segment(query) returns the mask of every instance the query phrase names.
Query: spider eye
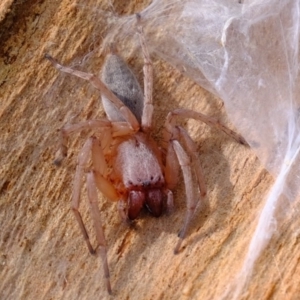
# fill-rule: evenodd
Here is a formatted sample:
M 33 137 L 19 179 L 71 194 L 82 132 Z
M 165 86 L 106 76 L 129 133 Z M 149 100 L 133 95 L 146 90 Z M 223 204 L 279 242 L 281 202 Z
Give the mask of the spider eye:
M 128 199 L 128 217 L 131 221 L 132 220 L 136 219 L 144 204 L 145 200 L 145 193 L 141 191 L 137 191 L 133 190 L 134 191 L 130 191 Z
M 163 207 L 163 197 L 162 193 L 160 189 L 149 189 L 147 192 L 146 201 L 146 205 L 148 209 L 155 217 L 159 217 L 161 215 Z

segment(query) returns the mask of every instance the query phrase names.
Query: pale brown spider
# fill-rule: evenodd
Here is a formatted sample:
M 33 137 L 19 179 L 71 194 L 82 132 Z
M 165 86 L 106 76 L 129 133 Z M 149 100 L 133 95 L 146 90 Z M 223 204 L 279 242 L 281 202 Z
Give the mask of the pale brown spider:
M 218 128 L 241 143 L 246 144 L 243 138 L 214 119 L 193 111 L 185 109 L 176 109 L 168 114 L 165 125 L 164 140 L 165 147 L 161 149 L 151 137 L 152 117 L 153 112 L 152 89 L 153 79 L 152 65 L 140 22 L 141 17 L 137 16 L 139 37 L 144 59 L 144 96 L 141 88 L 131 70 L 119 56 L 113 53 L 109 54 L 103 67 L 102 80 L 93 74 L 82 72 L 63 66 L 50 56 L 46 55 L 55 68 L 62 71 L 89 81 L 101 92 L 103 105 L 108 118 L 87 121 L 77 124 L 64 126 L 61 131 L 61 145 L 59 157 L 54 162 L 59 165 L 62 159 L 67 153 L 67 138 L 70 134 L 87 128 L 97 132 L 97 137 L 93 136 L 86 141 L 79 155 L 73 187 L 72 208 L 88 247 L 91 254 L 95 253 L 90 241 L 79 210 L 80 194 L 82 187 L 84 174 L 91 159 L 91 167 L 86 175 L 87 190 L 91 213 L 95 228 L 99 251 L 103 261 L 107 290 L 111 293 L 110 277 L 107 259 L 107 247 L 98 206 L 97 188 L 107 198 L 113 201 L 118 201 L 118 208 L 121 218 L 125 221 L 134 220 L 139 214 L 142 208 L 146 207 L 155 217 L 159 217 L 165 209 L 170 211 L 173 206 L 173 195 L 172 191 L 177 185 L 179 168 L 183 174 L 186 193 L 187 212 L 174 252 L 178 253 L 196 207 L 198 197 L 194 193 L 191 168 L 194 168 L 201 197 L 206 196 L 206 188 L 195 144 L 185 130 L 180 126 L 175 126 L 175 119 L 179 116 L 199 120 Z M 180 144 L 179 140 L 183 143 L 184 147 Z

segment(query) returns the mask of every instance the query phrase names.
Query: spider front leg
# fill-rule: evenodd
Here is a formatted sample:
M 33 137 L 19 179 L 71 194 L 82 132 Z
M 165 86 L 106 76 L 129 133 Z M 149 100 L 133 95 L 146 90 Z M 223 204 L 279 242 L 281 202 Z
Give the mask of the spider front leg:
M 164 138 L 164 142 L 168 144 L 167 156 L 166 163 L 166 179 L 171 190 L 176 186 L 178 179 L 177 180 L 178 175 L 173 176 L 178 173 L 178 153 L 176 153 L 175 149 L 171 146 L 170 142 L 174 140 L 181 140 L 185 147 L 192 160 L 192 164 L 194 168 L 201 196 L 205 198 L 207 191 L 204 179 L 203 173 L 198 156 L 196 144 L 194 142 L 185 130 L 180 126 L 175 126 L 175 120 L 172 116 L 172 112 L 168 114 L 165 126 Z
M 196 145 L 194 142 L 185 130 L 180 126 L 177 127 L 180 137 L 183 142 L 188 153 L 192 159 L 192 164 L 194 167 L 199 188 L 201 197 L 205 197 L 207 193 L 207 190 L 201 165 L 200 166 L 200 162 L 198 158 L 198 154 Z
M 173 252 L 178 253 L 186 233 L 196 207 L 196 201 L 193 193 L 193 189 L 191 167 L 191 162 L 185 151 L 178 141 L 181 140 L 185 146 L 186 149 L 192 160 L 192 164 L 194 167 L 200 191 L 202 197 L 206 196 L 206 187 L 202 170 L 198 158 L 196 146 L 195 144 L 186 131 L 181 127 L 175 125 L 175 118 L 179 116 L 191 118 L 201 121 L 212 127 L 215 127 L 222 131 L 240 143 L 247 145 L 247 143 L 242 136 L 231 130 L 215 119 L 193 111 L 185 109 L 178 109 L 168 114 L 165 126 L 165 133 L 164 140 L 169 144 L 167 154 L 167 164 L 166 169 L 175 168 L 168 165 L 168 161 L 174 161 L 174 159 L 168 159 L 168 156 L 174 157 L 174 151 L 175 153 L 183 173 L 187 200 L 187 211 L 183 227 L 179 234 L 179 240 Z
M 166 131 L 165 140 L 168 144 L 165 174 L 167 185 L 170 189 L 174 188 L 177 184 L 178 178 L 179 166 L 181 169 L 183 174 L 186 194 L 186 198 L 187 210 L 183 226 L 179 234 L 179 239 L 174 250 L 175 254 L 179 253 L 182 242 L 185 237 L 197 205 L 197 201 L 198 197 L 195 196 L 192 174 L 192 164 L 194 167 L 200 192 L 203 198 L 206 194 L 206 187 L 200 163 L 196 154 L 196 146 L 189 136 L 184 133 L 183 129 L 170 123 L 166 122 Z M 180 144 L 178 139 L 182 139 L 192 160 L 190 159 L 186 152 Z
M 196 204 L 197 202 L 194 193 L 192 174 L 191 167 L 191 161 L 186 153 L 180 144 L 177 140 L 173 140 L 171 143 L 176 154 L 183 174 L 186 193 L 187 210 L 184 223 L 182 228 L 179 234 L 179 239 L 175 248 L 174 251 L 175 254 L 178 254 L 183 240 L 186 235 L 188 227 L 191 221 L 196 208 Z

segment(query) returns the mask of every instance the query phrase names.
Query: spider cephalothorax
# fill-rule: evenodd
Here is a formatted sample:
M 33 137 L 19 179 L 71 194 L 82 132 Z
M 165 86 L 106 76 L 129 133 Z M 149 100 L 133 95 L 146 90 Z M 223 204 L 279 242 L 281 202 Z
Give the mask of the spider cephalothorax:
M 118 152 L 114 166 L 120 177 L 125 188 L 128 192 L 127 204 L 128 208 L 128 218 L 131 220 L 135 219 L 144 205 L 153 215 L 157 217 L 161 215 L 163 208 L 164 193 L 166 188 L 166 186 L 162 171 L 163 167 L 160 157 L 155 153 L 159 154 L 159 150 L 156 146 L 154 149 L 155 144 L 151 145 L 146 135 L 141 132 L 139 132 L 129 139 L 120 144 L 118 148 Z

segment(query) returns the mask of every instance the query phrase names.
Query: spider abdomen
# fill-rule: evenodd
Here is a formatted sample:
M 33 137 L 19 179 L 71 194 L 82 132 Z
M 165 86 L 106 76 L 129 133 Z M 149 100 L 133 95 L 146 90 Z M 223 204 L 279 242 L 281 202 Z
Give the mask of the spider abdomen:
M 113 93 L 128 107 L 135 116 L 139 122 L 141 121 L 142 111 L 143 111 L 144 99 L 143 92 L 134 74 L 121 57 L 115 54 L 111 54 L 107 56 L 104 66 L 102 70 L 102 80 Z M 111 101 L 102 95 L 102 102 L 106 113 L 109 120 L 114 121 L 125 121 L 121 114 L 111 102 Z

